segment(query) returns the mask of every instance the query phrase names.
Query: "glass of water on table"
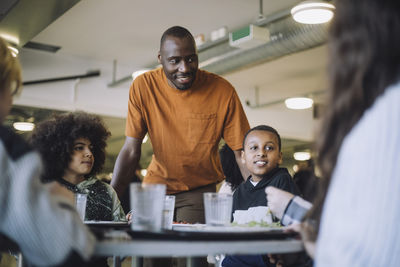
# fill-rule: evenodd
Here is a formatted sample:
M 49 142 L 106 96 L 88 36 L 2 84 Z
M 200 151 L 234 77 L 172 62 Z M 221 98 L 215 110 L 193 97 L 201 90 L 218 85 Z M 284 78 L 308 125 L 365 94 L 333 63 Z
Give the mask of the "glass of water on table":
M 162 222 L 162 228 L 167 230 L 171 230 L 173 221 L 175 204 L 175 196 L 171 195 L 166 195 L 164 201 L 163 215 Z
M 204 193 L 203 195 L 205 214 L 206 226 L 229 226 L 231 221 L 232 211 L 232 194 L 218 193 L 214 193 L 210 192 L 208 193 Z

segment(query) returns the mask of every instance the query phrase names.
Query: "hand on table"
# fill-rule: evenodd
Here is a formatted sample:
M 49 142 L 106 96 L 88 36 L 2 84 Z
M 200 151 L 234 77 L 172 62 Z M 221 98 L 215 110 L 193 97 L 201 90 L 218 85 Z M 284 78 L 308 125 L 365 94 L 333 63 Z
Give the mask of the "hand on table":
M 130 211 L 126 214 L 126 219 L 128 222 L 128 224 L 131 224 L 132 222 L 132 210 Z
M 278 218 L 281 220 L 284 212 L 289 202 L 294 196 L 294 195 L 290 193 L 271 186 L 268 186 L 265 190 L 265 194 L 266 192 L 268 206 L 273 214 Z

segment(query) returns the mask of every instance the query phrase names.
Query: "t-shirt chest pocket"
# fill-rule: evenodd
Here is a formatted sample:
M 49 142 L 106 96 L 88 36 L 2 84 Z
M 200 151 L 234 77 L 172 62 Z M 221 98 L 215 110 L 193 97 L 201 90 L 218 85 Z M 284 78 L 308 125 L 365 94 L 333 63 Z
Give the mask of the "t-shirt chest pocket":
M 190 139 L 189 140 L 190 142 L 201 143 L 214 143 L 217 139 L 218 134 L 216 131 L 217 117 L 217 113 L 211 114 L 203 114 L 189 113 L 189 131 L 188 135 Z

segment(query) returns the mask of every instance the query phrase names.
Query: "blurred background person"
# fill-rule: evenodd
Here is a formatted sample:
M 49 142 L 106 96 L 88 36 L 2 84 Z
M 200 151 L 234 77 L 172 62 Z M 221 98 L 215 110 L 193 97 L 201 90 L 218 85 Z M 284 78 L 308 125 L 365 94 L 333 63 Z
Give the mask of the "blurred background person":
M 312 202 L 315 198 L 317 193 L 319 180 L 316 176 L 314 169 L 314 165 L 313 160 L 309 160 L 304 163 L 304 164 L 299 166 L 299 170 L 293 174 L 293 179 L 300 192 L 302 197 L 306 200 L 310 202 Z

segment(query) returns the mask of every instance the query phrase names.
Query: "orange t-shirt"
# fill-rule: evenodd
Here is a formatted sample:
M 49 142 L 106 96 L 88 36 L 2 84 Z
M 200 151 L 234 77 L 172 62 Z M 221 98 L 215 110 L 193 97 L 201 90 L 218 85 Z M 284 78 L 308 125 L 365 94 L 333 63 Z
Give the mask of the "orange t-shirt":
M 241 149 L 244 135 L 249 129 L 249 124 L 239 99 L 232 85 L 220 76 L 201 70 L 197 71 L 196 78 L 191 88 L 186 90 L 180 90 L 169 86 L 162 68 L 158 68 L 137 77 L 131 86 L 126 124 L 126 136 L 142 139 L 148 131 L 154 153 L 146 175 L 144 179 L 145 183 L 161 183 L 167 185 L 167 190 L 169 194 L 188 190 L 221 181 L 224 177 L 221 166 L 218 153 L 218 145 L 221 138 L 234 150 Z

